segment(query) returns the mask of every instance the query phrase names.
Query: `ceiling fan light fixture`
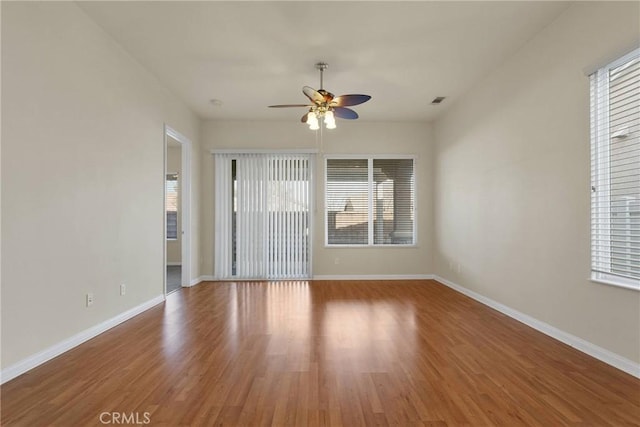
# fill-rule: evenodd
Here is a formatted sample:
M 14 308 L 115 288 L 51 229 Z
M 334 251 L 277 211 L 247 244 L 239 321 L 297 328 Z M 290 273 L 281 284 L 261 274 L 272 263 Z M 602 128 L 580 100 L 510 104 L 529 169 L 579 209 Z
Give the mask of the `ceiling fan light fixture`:
M 358 105 L 370 100 L 372 96 L 359 94 L 349 94 L 336 97 L 334 95 L 323 88 L 323 73 L 328 67 L 328 63 L 320 62 L 315 65 L 320 73 L 320 89 L 316 90 L 308 86 L 303 87 L 302 92 L 308 99 L 311 104 L 292 104 L 270 105 L 269 108 L 304 107 L 309 108 L 309 112 L 302 116 L 301 122 L 308 124 L 311 130 L 316 130 L 320 129 L 319 119 L 323 119 L 326 129 L 336 129 L 336 117 L 343 119 L 358 119 L 358 113 L 346 107 Z
M 327 129 L 334 129 L 336 128 L 336 124 L 334 115 L 333 111 L 330 110 L 325 113 L 324 118 L 324 122 Z
M 310 130 L 318 130 L 319 128 L 319 124 L 318 119 L 315 113 L 315 112 L 312 111 L 308 114 L 307 119 L 307 123 L 309 126 Z

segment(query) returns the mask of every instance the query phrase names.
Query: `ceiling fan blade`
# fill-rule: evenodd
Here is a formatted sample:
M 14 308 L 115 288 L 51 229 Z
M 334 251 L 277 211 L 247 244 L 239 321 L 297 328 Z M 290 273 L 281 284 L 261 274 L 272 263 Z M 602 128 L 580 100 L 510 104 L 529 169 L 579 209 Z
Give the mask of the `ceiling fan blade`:
M 359 117 L 357 113 L 353 110 L 348 108 L 342 107 L 335 107 L 334 109 L 333 107 L 334 116 L 344 119 L 356 119 Z
M 333 100 L 331 103 L 332 107 L 334 105 L 338 107 L 353 106 L 361 104 L 371 99 L 371 96 L 367 95 L 357 94 L 350 94 L 346 95 L 342 95 L 335 98 Z
M 272 108 L 279 108 L 298 107 L 311 107 L 311 105 L 303 104 L 285 104 L 283 105 L 271 105 L 267 107 Z
M 325 99 L 323 95 L 314 89 L 308 86 L 304 86 L 303 88 L 303 92 L 312 102 L 317 103 L 315 104 L 324 102 Z

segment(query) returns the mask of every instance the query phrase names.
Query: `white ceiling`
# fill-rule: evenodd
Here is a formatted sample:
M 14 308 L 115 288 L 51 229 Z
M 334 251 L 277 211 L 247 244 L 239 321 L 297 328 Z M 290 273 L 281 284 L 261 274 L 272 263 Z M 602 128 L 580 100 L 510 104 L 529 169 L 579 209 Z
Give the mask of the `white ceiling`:
M 335 94 L 360 93 L 372 95 L 372 100 L 354 108 L 365 121 L 431 121 L 457 98 L 489 73 L 568 7 L 569 2 L 484 2 L 335 2 L 331 1 L 271 2 L 145 2 L 78 2 L 85 12 L 199 116 L 208 119 L 297 120 L 305 109 L 268 109 L 267 105 L 307 102 L 301 91 L 303 85 L 319 88 L 319 74 L 313 65 L 320 60 L 330 63 L 325 74 L 325 88 Z M 438 107 L 429 104 L 437 96 L 447 96 L 446 100 Z M 222 100 L 221 106 L 212 105 L 210 99 Z

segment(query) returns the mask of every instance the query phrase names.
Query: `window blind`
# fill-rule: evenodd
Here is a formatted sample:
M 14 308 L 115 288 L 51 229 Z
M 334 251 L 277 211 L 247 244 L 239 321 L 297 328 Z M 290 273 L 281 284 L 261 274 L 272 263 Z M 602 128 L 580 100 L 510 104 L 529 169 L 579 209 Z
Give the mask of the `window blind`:
M 215 278 L 273 279 L 308 278 L 311 274 L 311 178 L 312 154 L 293 154 L 243 153 L 236 154 L 216 153 L 215 158 L 215 232 Z
M 640 288 L 640 49 L 590 75 L 591 93 L 591 168 L 592 174 L 591 225 L 592 275 L 594 279 Z
M 326 199 L 328 244 L 343 244 L 364 245 L 368 244 L 369 206 L 369 190 L 368 163 L 367 159 L 328 159 L 326 169 Z
M 415 243 L 415 225 L 414 160 L 410 158 L 328 158 L 326 162 L 326 244 L 331 245 L 398 245 Z
M 166 204 L 165 208 L 166 212 L 166 239 L 178 239 L 178 233 L 178 174 L 167 174 L 165 183 L 166 185 L 166 198 L 165 202 Z

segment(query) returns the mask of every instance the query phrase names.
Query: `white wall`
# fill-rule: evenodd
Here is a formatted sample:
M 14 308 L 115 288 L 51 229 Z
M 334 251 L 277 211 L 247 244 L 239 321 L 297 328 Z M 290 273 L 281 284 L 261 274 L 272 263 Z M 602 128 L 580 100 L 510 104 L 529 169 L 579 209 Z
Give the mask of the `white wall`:
M 351 275 L 418 275 L 431 273 L 432 209 L 432 180 L 431 129 L 428 124 L 351 122 L 339 120 L 337 129 L 324 132 L 323 154 L 347 153 L 352 154 L 413 154 L 417 156 L 416 171 L 418 245 L 414 247 L 378 248 L 328 248 L 324 246 L 324 198 L 323 194 L 324 170 L 324 161 L 321 153 L 316 164 L 316 201 L 313 256 L 313 274 L 338 276 Z M 318 148 L 315 134 L 293 116 L 291 121 L 281 122 L 248 121 L 244 122 L 221 122 L 211 121 L 203 122 L 201 133 L 203 150 L 235 148 L 250 149 L 277 149 Z M 213 227 L 213 155 L 204 153 L 202 165 L 202 223 L 201 270 L 203 275 L 212 275 L 214 238 Z M 339 264 L 335 264 L 335 258 L 339 258 Z
M 73 2 L 2 2 L 2 179 L 2 368 L 6 367 L 149 300 L 163 294 L 163 248 L 164 122 L 198 143 L 198 119 L 181 104 L 92 21 Z M 85 308 L 85 295 L 94 292 L 95 304 Z M 127 283 L 127 294 L 121 297 L 118 292 L 119 283 Z M 196 261 L 198 243 L 194 240 Z M 194 158 L 201 152 L 194 148 Z
M 458 102 L 434 127 L 435 141 L 435 273 L 476 292 L 636 362 L 640 362 L 640 293 L 590 282 L 590 216 L 589 83 L 583 70 L 639 45 L 639 3 L 575 3 L 564 13 Z
M 182 199 L 182 184 L 183 180 L 182 173 L 182 151 L 181 147 L 167 146 L 167 174 L 177 173 L 179 186 L 178 195 L 178 211 L 177 215 L 178 223 L 178 230 L 181 230 L 182 218 L 181 197 Z M 180 264 L 182 259 L 182 233 L 179 231 L 175 240 L 167 240 L 166 245 L 167 251 L 166 255 L 168 264 L 173 265 Z

